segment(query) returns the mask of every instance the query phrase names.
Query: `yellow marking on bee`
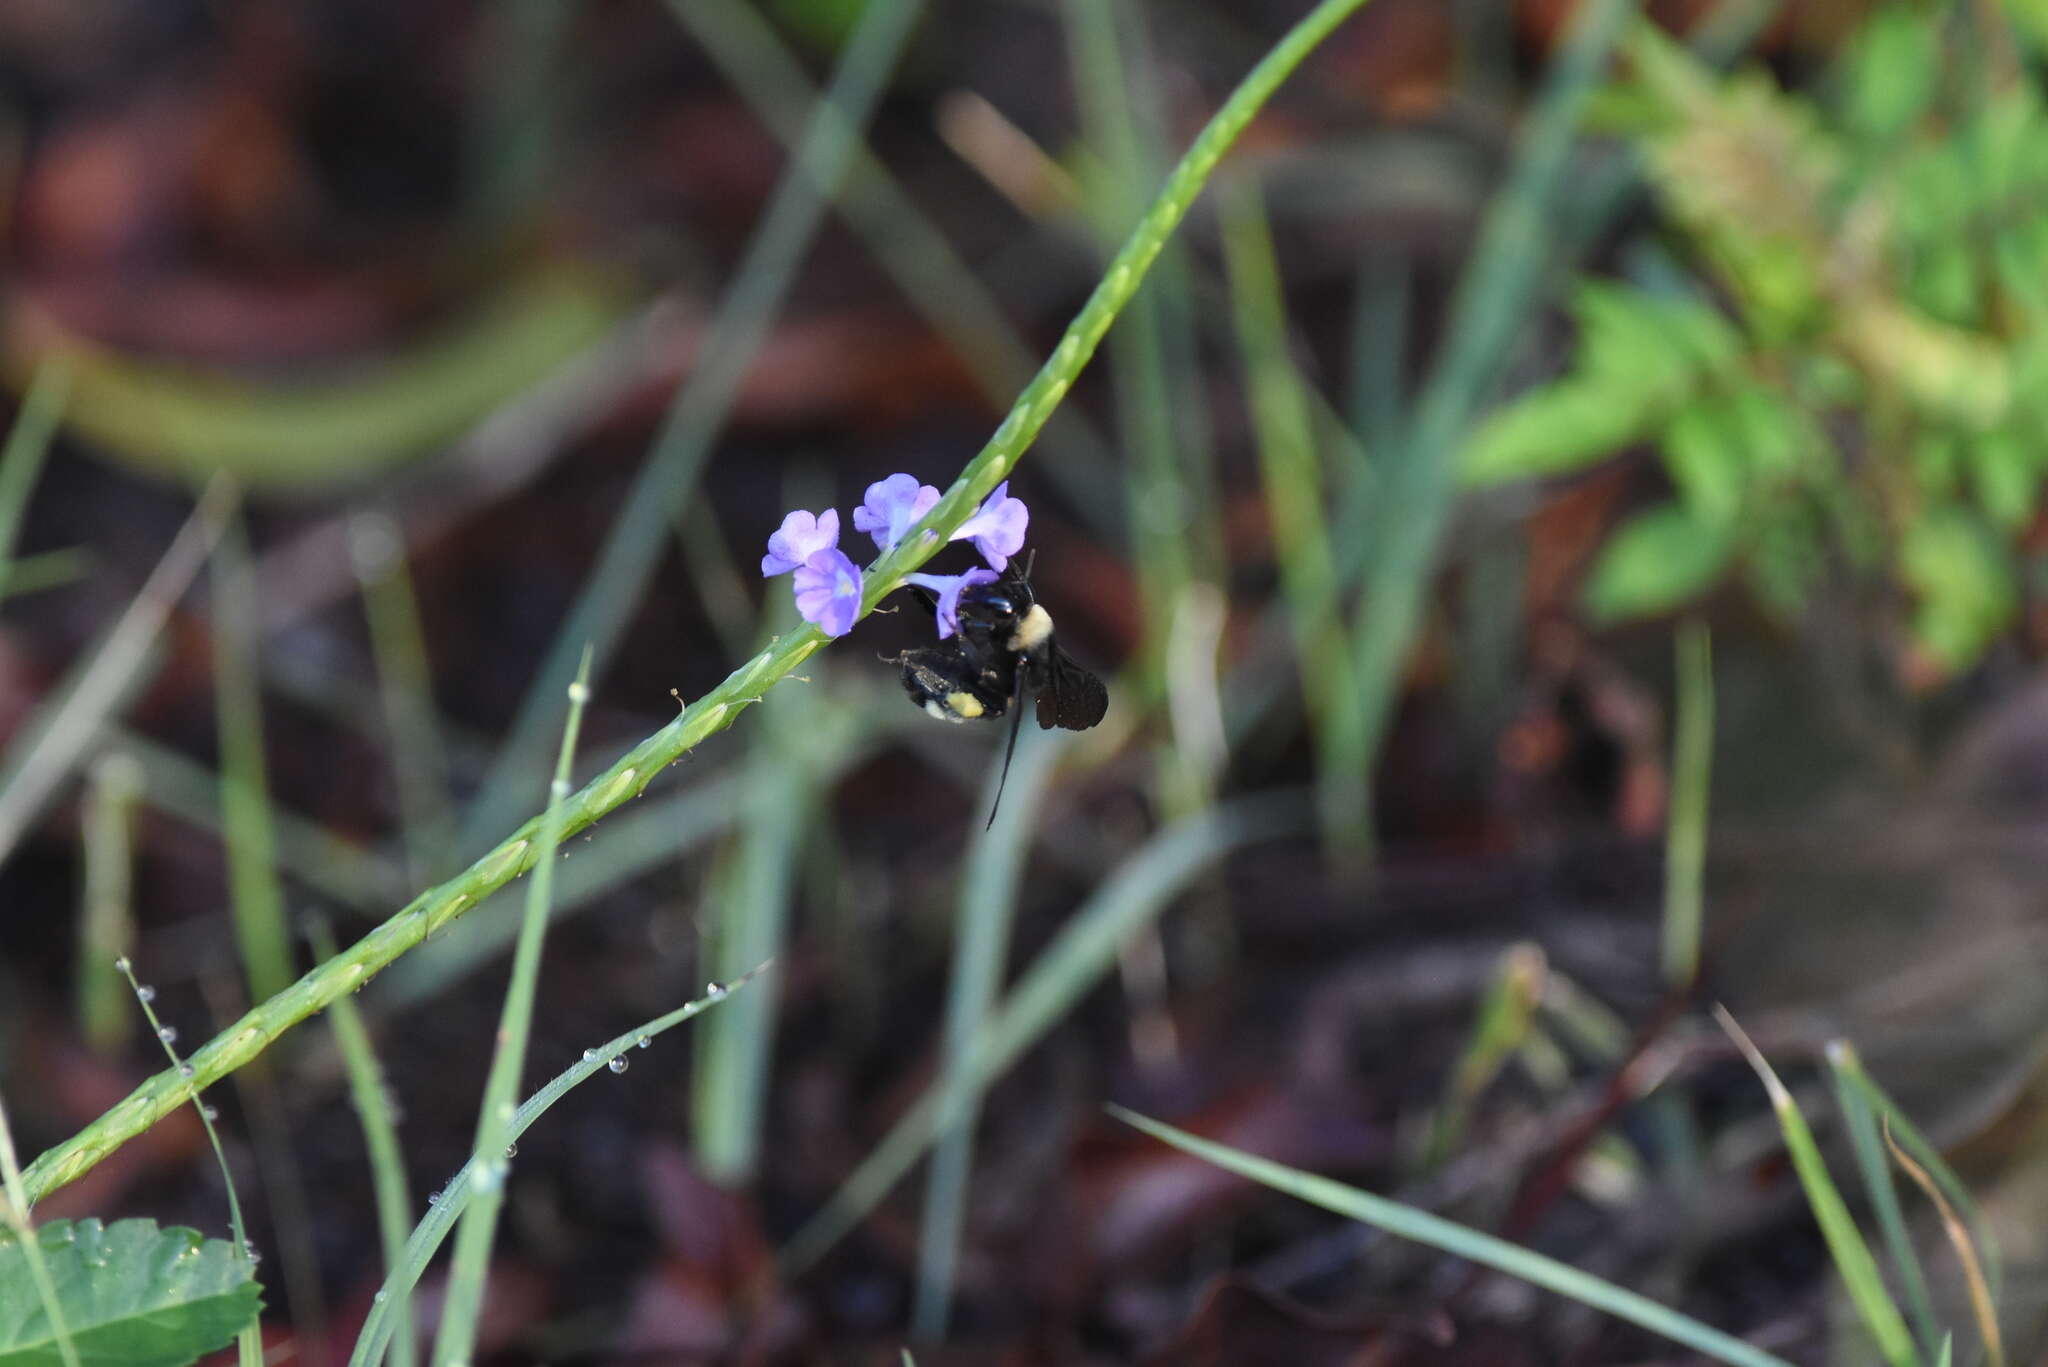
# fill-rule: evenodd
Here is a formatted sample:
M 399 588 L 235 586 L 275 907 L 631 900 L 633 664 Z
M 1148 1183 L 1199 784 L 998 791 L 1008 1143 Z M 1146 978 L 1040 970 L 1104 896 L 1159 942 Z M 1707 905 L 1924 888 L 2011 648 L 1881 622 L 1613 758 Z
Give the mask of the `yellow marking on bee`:
M 982 717 L 985 708 L 972 694 L 964 691 L 956 691 L 948 694 L 945 700 L 946 706 L 959 717 L 970 719 Z
M 1053 624 L 1051 617 L 1041 606 L 1034 604 L 1019 621 L 1007 644 L 1007 648 L 1014 652 L 1027 652 L 1037 649 L 1052 636 Z

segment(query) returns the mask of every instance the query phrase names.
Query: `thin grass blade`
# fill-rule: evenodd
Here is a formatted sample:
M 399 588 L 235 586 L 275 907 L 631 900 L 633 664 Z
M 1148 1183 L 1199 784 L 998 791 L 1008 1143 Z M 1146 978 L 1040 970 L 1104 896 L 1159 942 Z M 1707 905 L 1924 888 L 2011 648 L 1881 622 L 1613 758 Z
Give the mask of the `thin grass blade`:
M 473 1157 L 476 1200 L 465 1218 L 450 1270 L 448 1290 L 432 1360 L 441 1367 L 468 1363 L 474 1350 L 489 1256 L 511 1168 L 506 1153 L 520 1078 L 524 1067 L 559 848 L 567 818 L 571 769 L 589 689 L 590 652 L 586 651 L 575 679 L 567 690 L 568 712 L 536 848 L 536 858 L 478 1120 Z
M 387 1274 L 398 1265 L 414 1220 L 412 1198 L 387 1083 L 372 1042 L 351 994 L 339 998 L 329 1007 L 329 1018 L 343 1061 L 352 1106 L 358 1116 L 368 1158 L 379 1233 Z M 413 1367 L 418 1357 L 409 1298 L 403 1298 L 386 1310 L 393 1318 L 395 1339 L 391 1354 L 394 1367 Z M 311 944 L 323 962 L 337 953 L 326 923 L 315 922 L 310 931 Z
M 1849 1135 L 1863 1184 L 1905 1298 L 1923 1352 L 1930 1352 L 1942 1336 L 1923 1268 L 1904 1219 L 1892 1177 L 1879 1115 L 1866 1095 L 1851 1083 L 1844 1068 L 1846 1041 L 1832 1041 L 1826 1049 L 1833 1089 Z
M 349 1359 L 349 1367 L 365 1367 L 383 1361 L 396 1326 L 395 1308 L 409 1299 L 427 1265 L 476 1194 L 472 1180 L 478 1165 L 474 1155 L 443 1188 L 440 1200 L 431 1205 L 411 1231 L 399 1262 L 390 1270 L 373 1302 Z M 765 964 L 735 981 L 590 1050 L 520 1105 L 506 1124 L 505 1138 L 508 1145 L 519 1138 L 570 1090 L 597 1073 L 609 1071 L 612 1063 L 632 1050 L 649 1047 L 656 1037 L 730 998 L 768 968 Z
M 70 388 L 71 364 L 60 355 L 40 363 L 19 408 L 4 447 L 0 449 L 0 589 L 13 590 L 17 580 L 16 541 L 25 510 L 62 417 Z
M 674 511 L 689 496 L 822 217 L 828 192 L 842 178 L 869 117 L 922 9 L 922 0 L 877 0 L 865 8 L 826 93 L 797 152 L 780 180 L 700 349 L 698 366 L 677 391 L 650 454 L 607 537 L 597 563 L 533 678 L 514 723 L 463 822 L 464 847 L 472 847 L 508 823 L 519 809 L 515 776 L 539 767 L 556 699 L 569 682 L 581 652 L 591 650 L 597 676 L 607 667 L 659 561 Z
M 1882 1359 L 1893 1367 L 1915 1367 L 1919 1353 L 1869 1250 L 1828 1170 L 1812 1133 L 1792 1097 L 1758 1049 L 1724 1008 L 1715 1006 L 1716 1018 L 1758 1075 L 1768 1093 L 1797 1176 L 1847 1292 Z
M 1105 1108 L 1116 1118 L 1183 1151 L 1273 1189 L 1392 1234 L 1515 1277 L 1630 1322 L 1716 1360 L 1740 1367 L 1792 1367 L 1785 1361 L 1652 1300 L 1543 1255 L 1409 1206 L 1209 1141 L 1115 1105 Z
M 949 1316 L 972 1162 L 978 1097 L 972 1086 L 971 1053 L 975 1036 L 999 991 L 1024 864 L 1046 788 L 1064 745 L 1064 735 L 1047 734 L 1025 749 L 1009 778 L 1008 801 L 994 825 L 974 837 L 968 853 L 956 923 L 955 950 L 949 977 L 938 1089 L 941 1107 L 960 1117 L 938 1139 L 926 1183 L 912 1328 L 917 1338 L 943 1339 Z M 994 802 L 997 777 L 993 770 L 976 810 Z
M 1680 627 L 1676 645 L 1677 681 L 1671 791 L 1666 846 L 1666 873 L 1662 951 L 1666 986 L 1682 990 L 1694 983 L 1700 961 L 1714 719 L 1714 689 L 1710 637 L 1706 624 L 1691 618 Z
M 16 736 L 0 759 L 0 862 L 5 860 L 61 781 L 69 774 L 134 682 L 168 615 L 211 551 L 237 499 L 233 484 L 223 479 L 211 483 L 170 547 L 115 625 L 61 687 L 55 700 L 44 704 Z
M 1098 888 L 1022 975 L 977 1031 L 968 1064 L 952 1091 L 942 1094 L 936 1084 L 925 1091 L 818 1213 L 802 1226 L 782 1252 L 782 1265 L 795 1272 L 809 1267 L 875 1208 L 943 1130 L 959 1122 L 962 1107 L 977 1098 L 1116 964 L 1121 947 L 1217 861 L 1240 846 L 1299 831 L 1309 814 L 1298 793 L 1233 800 L 1182 819 L 1153 836 Z

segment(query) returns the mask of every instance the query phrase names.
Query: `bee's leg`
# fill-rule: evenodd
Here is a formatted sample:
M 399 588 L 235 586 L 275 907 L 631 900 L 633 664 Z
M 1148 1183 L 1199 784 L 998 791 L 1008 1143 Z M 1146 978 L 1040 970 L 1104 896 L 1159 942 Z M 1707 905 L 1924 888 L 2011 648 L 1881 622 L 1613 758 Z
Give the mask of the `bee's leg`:
M 1010 699 L 1011 713 L 1011 723 L 1002 772 L 999 778 L 998 790 L 985 830 L 992 827 L 1007 780 L 1007 775 L 1013 759 L 1023 713 L 1023 701 L 1021 692 Z

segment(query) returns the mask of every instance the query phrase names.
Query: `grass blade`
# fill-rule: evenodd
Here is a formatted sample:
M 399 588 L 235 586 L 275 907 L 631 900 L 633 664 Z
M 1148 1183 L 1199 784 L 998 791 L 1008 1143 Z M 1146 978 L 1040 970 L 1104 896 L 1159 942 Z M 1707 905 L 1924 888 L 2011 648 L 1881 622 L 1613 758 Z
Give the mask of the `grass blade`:
M 554 701 L 573 675 L 580 653 L 590 650 L 598 677 L 609 662 L 666 545 L 673 512 L 690 495 L 732 404 L 823 216 L 824 195 L 843 176 L 858 138 L 920 12 L 923 0 L 878 0 L 866 6 L 820 109 L 783 175 L 699 351 L 697 367 L 682 384 L 593 569 L 531 683 L 514 722 L 462 826 L 465 849 L 512 820 L 522 788 L 512 778 L 537 768 L 552 726 Z
M 430 656 L 404 552 L 402 532 L 395 520 L 381 514 L 359 513 L 350 525 L 350 548 L 362 596 L 388 738 L 387 750 L 395 779 L 408 866 L 414 888 L 430 885 L 449 872 L 456 846 L 456 822 L 449 796 L 448 768 L 433 704 Z
M 237 1188 L 216 1124 L 213 1107 L 199 1098 L 195 1090 L 192 1102 L 207 1135 L 221 1175 L 227 1203 L 234 1248 L 238 1257 L 252 1265 L 258 1260 L 250 1243 Z M 145 991 L 135 977 L 131 961 L 125 956 L 116 961 L 116 968 L 125 978 L 150 1027 L 177 1071 L 188 1076 L 192 1072 L 191 1065 L 181 1061 L 175 1047 L 176 1033 L 162 1024 L 153 1008 L 154 991 Z M 263 1367 L 263 1353 L 259 1319 L 252 1317 L 251 1321 L 237 1336 L 238 1360 L 242 1367 Z
M 348 1367 L 365 1367 L 382 1361 L 395 1327 L 394 1307 L 404 1303 L 456 1220 L 464 1215 L 475 1196 L 476 1157 L 472 1157 L 443 1188 L 440 1200 L 430 1206 L 407 1239 L 402 1257 L 387 1275 L 360 1332 Z M 570 1090 L 636 1048 L 648 1048 L 654 1038 L 730 998 L 768 967 L 763 965 L 711 994 L 701 997 L 590 1050 L 520 1105 L 506 1123 L 505 1140 L 509 1144 L 516 1140 Z
M 70 388 L 71 368 L 68 360 L 60 356 L 40 363 L 24 397 L 4 447 L 0 449 L 0 589 L 12 591 L 17 584 L 15 546 L 26 506 L 61 420 Z
M 330 1023 L 343 1060 L 352 1105 L 361 1126 L 370 1167 L 379 1234 L 388 1275 L 398 1264 L 415 1217 L 402 1149 L 384 1075 L 353 995 L 344 995 L 330 1005 Z M 387 1311 L 393 1317 L 395 1342 L 392 1351 L 393 1367 L 414 1367 L 417 1357 L 409 1298 L 402 1298 Z M 324 922 L 315 922 L 309 938 L 322 961 L 334 957 L 335 946 Z
M 1023 869 L 1046 788 L 1064 745 L 1048 734 L 1024 749 L 1011 772 L 1007 803 L 993 827 L 976 834 L 968 853 L 958 913 L 955 950 L 950 972 L 938 1087 L 941 1108 L 958 1117 L 937 1139 L 925 1193 L 912 1331 L 918 1338 L 941 1339 L 946 1331 L 972 1161 L 979 1098 L 971 1083 L 972 1043 L 999 991 Z M 993 768 L 976 811 L 994 802 L 1000 770 Z
M 1844 1040 L 1830 1046 L 1829 1062 L 1836 1075 L 1857 1091 L 1880 1116 L 1884 1130 L 1934 1178 L 1951 1206 L 1959 1212 L 1969 1230 L 1974 1246 L 1981 1250 L 1989 1288 L 1994 1304 L 2003 1298 L 2002 1259 L 1994 1233 L 1964 1183 L 1916 1125 L 1863 1068 L 1857 1052 Z
M 131 950 L 134 938 L 133 892 L 134 862 L 132 839 L 134 808 L 142 793 L 142 769 L 131 755 L 118 752 L 102 756 L 91 769 L 83 814 L 83 872 L 75 988 L 82 1032 L 93 1049 L 108 1054 L 129 1039 L 133 1018 L 118 980 L 107 972 L 108 965 Z
M 1705 623 L 1691 618 L 1680 627 L 1676 648 L 1677 680 L 1670 805 L 1666 847 L 1666 874 L 1662 949 L 1665 984 L 1675 989 L 1690 988 L 1698 974 L 1703 918 L 1703 895 L 1714 727 L 1714 689 L 1710 635 Z
M 63 1367 L 81 1367 L 81 1360 L 68 1326 L 58 1294 L 29 1215 L 29 1204 L 4 1104 L 0 1104 L 0 1188 L 4 1188 L 6 1222 L 20 1242 L 44 1312 L 51 1326 Z
M 1548 213 L 1560 187 L 1581 111 L 1623 24 L 1636 8 L 1631 0 L 1591 0 L 1578 6 L 1524 135 L 1508 182 L 1486 212 L 1475 253 L 1454 298 L 1442 355 L 1417 401 L 1398 458 L 1382 463 L 1386 478 L 1368 550 L 1367 595 L 1354 636 L 1355 663 L 1366 730 L 1365 752 L 1376 758 L 1388 726 L 1411 643 L 1414 639 L 1458 485 L 1456 456 L 1467 427 L 1495 382 L 1545 267 Z
M 1184 467 L 1175 417 L 1176 395 L 1185 397 L 1168 368 L 1165 292 L 1175 276 L 1165 256 L 1147 285 L 1135 294 L 1109 341 L 1119 440 L 1129 454 L 1123 461 L 1126 527 L 1141 600 L 1141 636 L 1129 675 L 1147 709 L 1163 696 L 1166 644 L 1172 613 L 1195 574 L 1195 547 L 1207 535 L 1194 514 L 1203 502 Z M 1132 85 L 1150 68 L 1145 53 L 1125 51 L 1117 29 L 1129 10 L 1120 0 L 1062 0 L 1063 27 L 1085 135 L 1096 173 L 1086 178 L 1088 207 L 1107 252 L 1143 209 L 1138 188 L 1157 178 L 1156 160 L 1141 131 Z
M 822 731 L 810 698 L 784 695 L 770 701 L 767 721 L 753 732 L 739 797 L 737 850 L 722 879 L 717 926 L 705 957 L 716 983 L 781 954 L 791 908 L 794 869 L 819 800 L 812 744 Z M 728 1186 L 744 1185 L 757 1169 L 779 998 L 770 983 L 712 1019 L 696 1037 L 697 1065 L 692 1081 L 692 1120 L 698 1161 L 708 1180 Z
M 1740 1367 L 1791 1367 L 1787 1362 L 1650 1299 L 1545 1256 L 1424 1211 L 1209 1141 L 1112 1104 L 1107 1111 L 1130 1125 L 1181 1150 L 1268 1187 L 1394 1235 L 1507 1274 L 1625 1320 L 1710 1357 Z
M 1963 1271 L 1973 1314 L 1991 1367 L 2005 1367 L 2006 1357 L 1996 1311 L 1982 1267 L 1967 1231 L 1932 1176 L 1893 1141 L 1888 1129 L 1883 1137 L 1890 1156 L 1934 1204 Z
M 223 478 L 210 484 L 191 515 L 127 609 L 91 654 L 88 662 L 65 682 L 56 701 L 44 704 L 11 743 L 0 766 L 0 862 L 6 859 L 62 779 L 69 773 L 134 680 L 170 612 L 211 551 L 236 500 L 234 486 Z
M 213 570 L 213 634 L 220 775 L 221 833 L 226 849 L 236 941 L 251 998 L 260 1001 L 281 992 L 294 977 L 282 893 L 276 879 L 276 842 L 270 817 L 256 651 L 257 607 L 248 547 L 239 519 L 231 518 L 221 537 Z
M 837 210 L 899 290 L 959 355 L 985 394 L 1000 406 L 1030 379 L 1037 360 L 993 293 L 863 141 L 856 140 L 849 172 L 831 191 Z M 752 6 L 698 4 L 669 0 L 670 11 L 712 60 L 755 115 L 786 148 L 798 148 L 804 136 L 804 109 L 818 120 L 840 116 L 829 103 L 821 104 L 802 66 L 767 21 Z M 1044 465 L 1077 509 L 1104 531 L 1101 472 L 1115 465 L 1115 453 L 1081 413 L 1064 409 L 1049 426 Z
M 1891 1298 L 1868 1247 L 1832 1179 L 1808 1125 L 1792 1097 L 1761 1054 L 1726 1009 L 1715 1006 L 1716 1018 L 1758 1075 L 1768 1093 L 1797 1177 L 1851 1300 L 1884 1361 L 1894 1367 L 1913 1367 L 1919 1357 L 1909 1330 Z
M 1183 818 L 1156 834 L 1104 882 L 1033 962 L 976 1032 L 967 1067 L 949 1094 L 929 1087 L 822 1208 L 795 1235 L 782 1253 L 782 1263 L 793 1271 L 808 1267 L 875 1208 L 942 1131 L 960 1120 L 962 1106 L 975 1099 L 1111 969 L 1123 944 L 1152 921 L 1211 865 L 1239 846 L 1299 830 L 1304 814 L 1298 794 L 1238 799 Z
M 1317 790 L 1324 837 L 1332 852 L 1359 858 L 1370 850 L 1368 738 L 1348 641 L 1339 615 L 1335 567 L 1326 524 L 1329 490 L 1313 433 L 1305 385 L 1288 354 L 1284 299 L 1273 245 L 1256 184 L 1243 180 L 1228 182 L 1220 189 L 1224 248 L 1237 334 L 1250 399 L 1259 463 L 1300 682 L 1317 746 Z
M 1849 1045 L 1840 1040 L 1830 1042 L 1826 1051 L 1837 1104 L 1842 1113 L 1866 1193 L 1904 1293 L 1923 1352 L 1931 1352 L 1941 1334 L 1925 1275 L 1905 1222 L 1892 1178 L 1880 1118 L 1867 1096 L 1850 1082 L 1844 1063 Z
M 478 1120 L 473 1157 L 475 1199 L 464 1220 L 453 1259 L 433 1360 L 442 1367 L 468 1363 L 473 1353 L 490 1251 L 510 1169 L 506 1152 L 519 1081 L 524 1068 L 556 866 L 570 792 L 570 773 L 589 690 L 589 652 L 567 692 L 568 712 L 536 849 L 536 858 Z

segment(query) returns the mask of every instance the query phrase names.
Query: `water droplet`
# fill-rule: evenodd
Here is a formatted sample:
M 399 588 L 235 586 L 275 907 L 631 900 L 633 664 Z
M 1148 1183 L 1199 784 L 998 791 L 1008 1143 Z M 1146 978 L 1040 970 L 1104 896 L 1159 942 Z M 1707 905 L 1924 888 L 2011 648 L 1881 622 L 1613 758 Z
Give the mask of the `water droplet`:
M 382 1303 L 388 1300 L 388 1292 L 381 1288 L 373 1295 L 373 1300 L 378 1303 Z
M 612 1073 L 617 1074 L 625 1072 L 629 1065 L 629 1061 L 623 1056 L 616 1056 L 610 1060 L 607 1066 Z
M 166 1045 L 174 1043 L 178 1037 L 178 1033 L 175 1027 L 168 1025 L 163 1025 L 157 1031 L 157 1037 Z
M 651 1038 L 648 1034 L 642 1033 L 637 1037 L 636 1046 L 641 1049 L 646 1049 L 650 1047 L 651 1043 Z
M 200 1108 L 201 1114 L 207 1121 L 211 1122 L 218 1119 L 218 1112 L 216 1107 L 209 1103 L 203 1103 Z
M 726 994 L 728 990 L 724 984 L 714 980 L 706 984 L 705 991 L 705 996 L 714 1000 L 722 999 Z
M 595 1062 L 600 1056 L 600 1051 L 595 1048 L 587 1048 L 583 1053 L 582 1057 L 585 1062 Z
M 131 968 L 131 961 L 127 956 L 123 955 L 118 957 L 114 961 L 114 966 L 118 972 L 125 974 L 129 972 Z
M 582 681 L 576 681 L 571 684 L 568 690 L 568 697 L 572 702 L 586 703 L 590 695 L 588 687 Z
M 246 1250 L 247 1261 L 253 1265 L 261 1262 L 261 1255 L 259 1250 L 253 1246 L 249 1246 Z
M 178 1070 L 181 1076 L 186 1078 L 190 1078 L 194 1076 L 196 1072 L 195 1066 L 188 1062 L 180 1062 Z
M 136 987 L 135 993 L 139 1001 L 146 1003 L 154 1002 L 157 995 L 156 989 L 152 986 L 147 984 Z
M 516 1142 L 508 1143 L 504 1155 L 508 1159 L 516 1156 L 518 1152 L 518 1146 Z
M 435 1191 L 430 1193 L 427 1199 L 430 1206 L 437 1205 L 440 1201 L 443 1194 L 439 1191 Z

